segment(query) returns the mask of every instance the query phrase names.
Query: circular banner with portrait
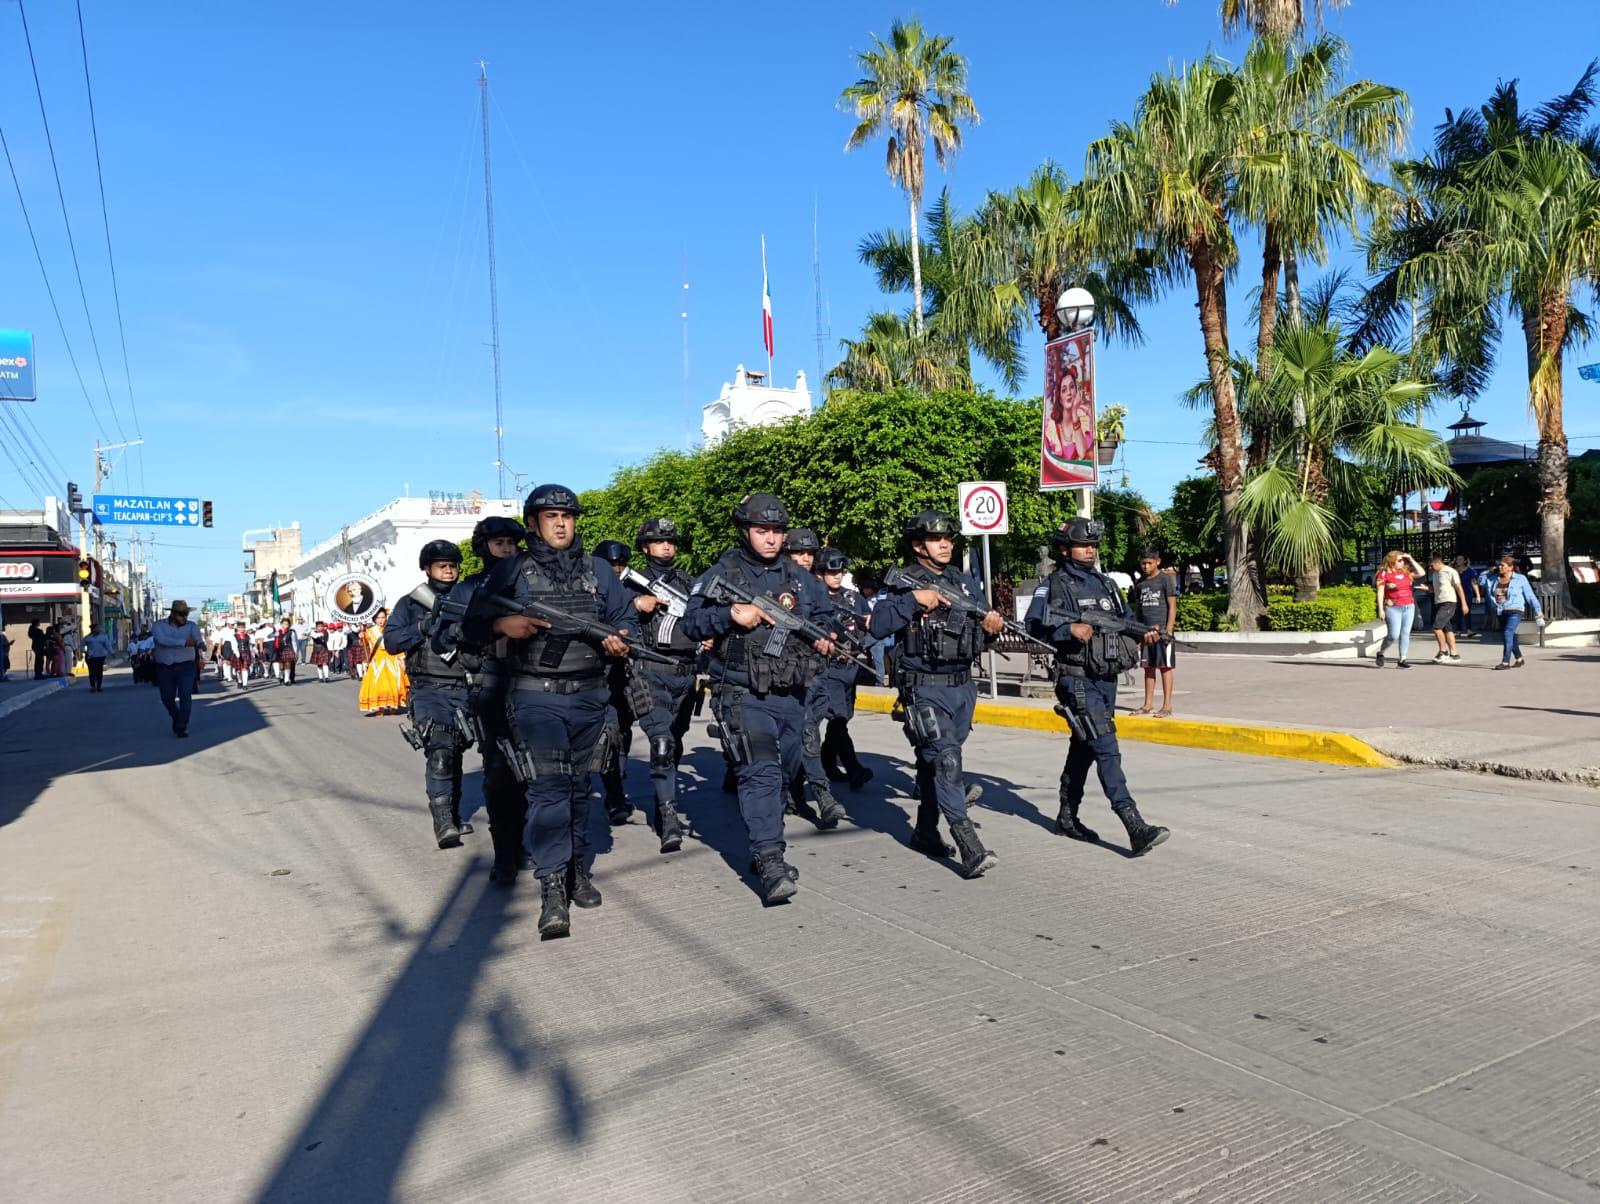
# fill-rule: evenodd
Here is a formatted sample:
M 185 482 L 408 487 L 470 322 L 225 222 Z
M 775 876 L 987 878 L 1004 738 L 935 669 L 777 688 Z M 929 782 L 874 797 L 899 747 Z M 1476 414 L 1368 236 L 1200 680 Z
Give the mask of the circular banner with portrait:
M 354 623 L 369 622 L 383 604 L 381 588 L 373 577 L 362 573 L 350 573 L 335 579 L 328 588 L 325 600 L 334 620 Z

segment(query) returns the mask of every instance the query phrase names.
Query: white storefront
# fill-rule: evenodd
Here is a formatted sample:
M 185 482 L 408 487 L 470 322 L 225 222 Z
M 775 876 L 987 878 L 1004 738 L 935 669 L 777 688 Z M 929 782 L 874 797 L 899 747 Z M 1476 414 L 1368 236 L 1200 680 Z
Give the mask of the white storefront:
M 766 382 L 764 374 L 749 371 L 740 363 L 731 383 L 724 383 L 717 400 L 703 408 L 702 431 L 707 446 L 717 443 L 735 427 L 765 425 L 812 412 L 812 399 L 803 370 L 797 372 L 793 389 L 773 387 Z
M 477 522 L 492 515 L 520 517 L 520 507 L 515 500 L 490 500 L 458 495 L 450 498 L 411 497 L 395 499 L 372 514 L 344 528 L 309 551 L 295 568 L 292 597 L 295 618 L 305 623 L 338 618 L 328 599 L 329 588 L 339 579 L 355 572 L 370 576 L 379 586 L 383 605 L 391 606 L 423 580 L 417 561 L 423 545 L 437 538 L 457 543 L 468 538 Z

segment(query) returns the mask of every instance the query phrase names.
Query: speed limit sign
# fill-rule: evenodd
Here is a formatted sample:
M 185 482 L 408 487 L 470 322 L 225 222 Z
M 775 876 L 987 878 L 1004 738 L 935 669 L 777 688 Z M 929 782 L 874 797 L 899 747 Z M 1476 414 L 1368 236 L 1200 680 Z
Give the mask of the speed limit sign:
M 961 482 L 958 487 L 959 509 L 962 535 L 1003 535 L 1009 533 L 1009 516 L 1006 485 L 1003 481 L 986 482 Z

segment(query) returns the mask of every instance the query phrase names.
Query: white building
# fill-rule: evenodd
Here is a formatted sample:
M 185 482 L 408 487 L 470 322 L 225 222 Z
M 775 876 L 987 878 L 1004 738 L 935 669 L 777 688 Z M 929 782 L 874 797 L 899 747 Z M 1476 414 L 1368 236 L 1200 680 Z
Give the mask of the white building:
M 395 499 L 375 512 L 342 528 L 339 532 L 311 549 L 295 568 L 292 595 L 295 618 L 308 622 L 337 617 L 329 605 L 328 590 L 334 581 L 349 573 L 365 573 L 378 583 L 383 605 L 391 606 L 423 580 L 417 561 L 423 544 L 438 538 L 456 543 L 468 538 L 477 522 L 494 514 L 520 518 L 520 504 L 514 500 L 492 500 L 470 495 L 440 495 L 429 497 Z
M 797 372 L 794 389 L 771 387 L 763 373 L 749 371 L 740 363 L 731 383 L 724 383 L 717 400 L 703 408 L 702 431 L 707 446 L 717 443 L 736 426 L 767 425 L 812 412 L 812 402 L 804 371 Z

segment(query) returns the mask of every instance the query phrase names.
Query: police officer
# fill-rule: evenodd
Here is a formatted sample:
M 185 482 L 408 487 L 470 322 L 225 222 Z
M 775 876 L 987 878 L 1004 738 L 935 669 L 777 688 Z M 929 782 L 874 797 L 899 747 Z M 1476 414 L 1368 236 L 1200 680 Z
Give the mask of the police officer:
M 625 795 L 625 763 L 630 747 L 635 716 L 628 693 L 630 667 L 627 661 L 618 659 L 611 662 L 606 670 L 609 699 L 607 721 L 607 740 L 610 756 L 601 773 L 609 822 L 613 825 L 626 824 L 635 810 Z M 608 564 L 618 577 L 629 566 L 632 552 L 625 543 L 609 538 L 597 544 L 593 553 Z
M 817 826 L 826 831 L 835 828 L 845 815 L 845 810 L 832 794 L 823 762 L 820 720 L 815 710 L 820 703 L 814 686 L 807 693 L 807 706 L 802 747 L 802 777 L 790 782 L 790 792 L 796 803 L 802 802 L 808 792 L 817 817 Z M 790 529 L 785 537 L 782 547 L 783 552 L 793 564 L 807 574 L 814 572 L 820 541 L 814 530 L 804 527 Z M 824 667 L 820 659 L 812 669 L 815 674 L 822 674 Z
M 782 501 L 769 493 L 753 493 L 743 498 L 732 513 L 740 541 L 694 584 L 683 625 L 690 640 L 712 640 L 709 671 L 713 689 L 712 704 L 725 748 L 735 766 L 740 807 L 750 839 L 753 864 L 765 905 L 786 902 L 797 890 L 798 870 L 784 861 L 783 819 L 786 784 L 800 776 L 806 691 L 817 663 L 812 651 L 830 656 L 834 646 L 826 638 L 809 645 L 793 633 L 776 655 L 769 653 L 764 626 L 773 620 L 756 605 L 716 601 L 707 592 L 720 577 L 747 591 L 769 595 L 779 606 L 813 622 L 825 624 L 831 609 L 813 575 L 799 570 L 781 551 L 790 516 Z
M 528 841 L 542 896 L 538 929 L 543 938 L 564 937 L 570 932 L 569 900 L 578 907 L 597 907 L 603 901 L 588 872 L 588 781 L 605 724 L 608 694 L 605 679 L 605 657 L 627 655 L 626 639 L 638 637 L 629 598 L 605 562 L 586 553 L 575 529 L 582 508 L 575 493 L 564 486 L 548 483 L 531 491 L 524 508 L 527 549 L 510 569 L 509 602 L 525 610 L 530 601 L 542 602 L 615 633 L 596 639 L 574 626 L 519 614 L 501 614 L 486 625 L 509 641 L 506 658 L 511 675 L 509 698 L 513 739 L 527 775 Z M 465 634 L 483 644 L 486 606 L 469 617 Z
M 688 637 L 681 619 L 670 614 L 670 605 L 644 587 L 636 585 L 633 603 L 646 645 L 675 660 L 672 667 L 642 662 L 630 663 L 630 706 L 649 741 L 649 769 L 656 802 L 653 825 L 663 855 L 679 850 L 688 829 L 676 808 L 677 769 L 682 753 L 682 740 L 690 725 L 694 704 L 700 643 Z M 678 525 L 669 517 L 648 518 L 639 529 L 635 545 L 644 558 L 641 574 L 652 584 L 687 596 L 694 581 L 674 565 L 680 540 Z
M 465 670 L 456 658 L 446 659 L 433 650 L 430 639 L 435 621 L 437 599 L 453 587 L 458 577 L 462 558 L 458 545 L 446 540 L 432 540 L 422 547 L 418 562 L 428 578 L 422 587 L 396 602 L 383 629 L 384 648 L 392 655 L 404 655 L 410 688 L 408 708 L 415 740 L 425 755 L 425 785 L 437 847 L 442 849 L 460 846 L 462 834 L 474 830 L 460 819 L 462 753 L 469 743 L 463 729 L 469 705 Z
M 1161 632 L 1132 619 L 1117 584 L 1095 567 L 1104 526 L 1094 519 L 1076 518 L 1052 536 L 1051 548 L 1058 567 L 1037 589 L 1025 618 L 1030 634 L 1056 644 L 1058 709 L 1067 717 L 1072 734 L 1060 782 L 1060 808 L 1055 831 L 1074 840 L 1097 842 L 1097 834 L 1079 822 L 1078 814 L 1089 769 L 1093 763 L 1111 807 L 1127 828 L 1133 856 L 1140 856 L 1169 837 L 1168 828 L 1148 824 L 1141 815 L 1127 787 L 1113 719 L 1118 675 L 1138 662 L 1119 633 L 1091 627 L 1080 618 L 1091 609 L 1122 621 L 1129 635 L 1150 644 L 1159 640 Z
M 482 647 L 460 639 L 457 645 L 467 677 L 469 705 L 485 738 L 480 744 L 483 772 L 483 788 L 494 856 L 489 879 L 499 886 L 510 887 L 529 862 L 524 840 L 527 805 L 524 789 L 499 742 L 510 737 L 507 708 L 510 673 L 501 653 L 506 643 L 503 639 L 493 639 Z M 497 561 L 516 557 L 525 532 L 518 520 L 504 516 L 489 516 L 475 524 L 470 545 L 484 567 L 457 585 L 468 595 L 485 580 Z
M 858 667 L 853 663 L 832 662 L 824 666 L 814 682 L 808 695 L 808 712 L 818 729 L 826 721 L 826 734 L 821 742 L 821 761 L 828 778 L 833 781 L 847 780 L 852 790 L 860 790 L 873 775 L 860 763 L 848 729 L 855 707 Z M 849 559 L 840 548 L 826 548 L 817 553 L 816 571 L 835 609 L 834 620 L 841 630 L 857 637 L 865 636 L 870 611 L 861 593 L 843 586 L 843 577 L 849 566 Z
M 977 694 L 971 668 L 987 639 L 1003 631 L 1003 618 L 993 609 L 980 616 L 955 612 L 929 584 L 937 582 L 980 602 L 984 596 L 980 583 L 951 564 L 958 525 L 950 515 L 927 509 L 909 520 L 903 532 L 909 555 L 907 569 L 886 586 L 871 614 L 870 631 L 875 638 L 895 635 L 897 681 L 907 736 L 916 752 L 919 805 L 910 847 L 933 857 L 959 855 L 964 877 L 977 878 L 997 863 L 997 856 L 983 847 L 967 811 L 961 748 L 971 729 Z M 942 812 L 956 845 L 953 850 L 939 835 L 938 820 Z

